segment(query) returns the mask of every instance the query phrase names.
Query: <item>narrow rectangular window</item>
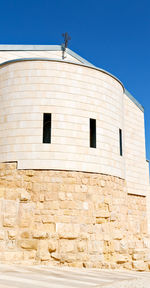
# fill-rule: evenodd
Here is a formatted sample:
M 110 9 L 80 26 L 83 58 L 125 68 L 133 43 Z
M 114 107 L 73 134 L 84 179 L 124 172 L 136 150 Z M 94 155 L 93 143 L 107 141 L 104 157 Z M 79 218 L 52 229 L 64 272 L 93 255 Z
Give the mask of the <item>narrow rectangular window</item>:
M 96 148 L 96 120 L 94 119 L 90 119 L 90 147 L 95 148 Z
M 44 113 L 43 116 L 43 143 L 51 143 L 51 114 L 49 113 Z
M 123 130 L 119 129 L 119 138 L 120 152 L 120 156 L 124 155 L 123 154 L 122 143 L 122 131 Z

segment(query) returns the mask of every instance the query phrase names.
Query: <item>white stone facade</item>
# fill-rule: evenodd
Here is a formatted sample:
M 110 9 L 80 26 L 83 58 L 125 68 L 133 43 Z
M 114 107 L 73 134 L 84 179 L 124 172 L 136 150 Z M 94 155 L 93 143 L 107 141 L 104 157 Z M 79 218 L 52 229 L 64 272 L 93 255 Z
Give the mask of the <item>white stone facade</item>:
M 86 64 L 69 54 L 65 54 L 66 59 L 62 60 L 62 51 L 26 51 L 8 50 L 0 52 L 0 126 L 0 162 L 5 162 L 18 161 L 18 169 L 49 169 L 70 170 L 101 173 L 119 177 L 127 180 L 128 189 L 128 193 L 142 195 L 146 196 L 149 188 L 149 181 L 145 150 L 144 113 L 126 94 L 123 85 L 114 77 L 106 72 Z M 52 139 L 50 144 L 46 144 L 42 142 L 43 129 L 43 113 L 51 113 L 52 117 Z M 89 148 L 89 118 L 96 119 L 97 148 Z M 120 156 L 119 129 L 122 129 L 123 139 L 123 156 Z M 10 61 L 10 60 L 20 59 L 16 61 Z M 21 58 L 29 58 L 24 60 Z

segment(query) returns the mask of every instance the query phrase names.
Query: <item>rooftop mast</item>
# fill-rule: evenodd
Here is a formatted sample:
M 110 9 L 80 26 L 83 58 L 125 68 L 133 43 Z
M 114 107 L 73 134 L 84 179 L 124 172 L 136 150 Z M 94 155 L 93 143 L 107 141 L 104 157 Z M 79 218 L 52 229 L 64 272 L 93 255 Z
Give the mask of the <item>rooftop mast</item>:
M 72 39 L 71 38 L 68 33 L 69 32 L 66 32 L 62 34 L 62 36 L 64 39 L 64 44 L 63 42 L 61 46 L 62 52 L 62 59 L 66 58 L 65 57 L 64 52 L 65 54 L 66 49 L 68 46 L 68 41 Z

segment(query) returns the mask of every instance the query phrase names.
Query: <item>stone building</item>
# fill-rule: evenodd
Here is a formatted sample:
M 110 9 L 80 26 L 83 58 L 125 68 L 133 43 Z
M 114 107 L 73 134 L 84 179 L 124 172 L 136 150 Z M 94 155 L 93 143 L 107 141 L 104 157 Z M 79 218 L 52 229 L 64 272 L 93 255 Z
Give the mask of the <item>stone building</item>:
M 63 60 L 61 46 L 25 45 L 0 45 L 0 210 L 0 261 L 33 264 L 39 263 L 62 264 L 83 267 L 103 267 L 148 270 L 150 265 L 149 216 L 149 171 L 145 153 L 144 109 L 124 87 L 118 79 L 109 73 L 96 67 L 69 49 L 66 49 Z

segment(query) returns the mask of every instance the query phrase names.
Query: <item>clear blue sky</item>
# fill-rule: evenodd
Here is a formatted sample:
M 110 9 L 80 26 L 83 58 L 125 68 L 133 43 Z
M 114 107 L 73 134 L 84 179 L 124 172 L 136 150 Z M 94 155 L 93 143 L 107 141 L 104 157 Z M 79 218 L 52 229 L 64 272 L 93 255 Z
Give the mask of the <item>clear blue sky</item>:
M 72 38 L 69 47 L 83 57 L 91 62 L 95 65 L 112 73 L 122 81 L 124 85 L 131 93 L 145 108 L 145 113 L 147 152 L 147 158 L 150 159 L 150 87 L 149 88 L 150 80 L 150 0 L 0 0 L 1 13 L 0 20 L 0 44 L 61 44 L 63 40 L 61 34 L 67 30 Z

